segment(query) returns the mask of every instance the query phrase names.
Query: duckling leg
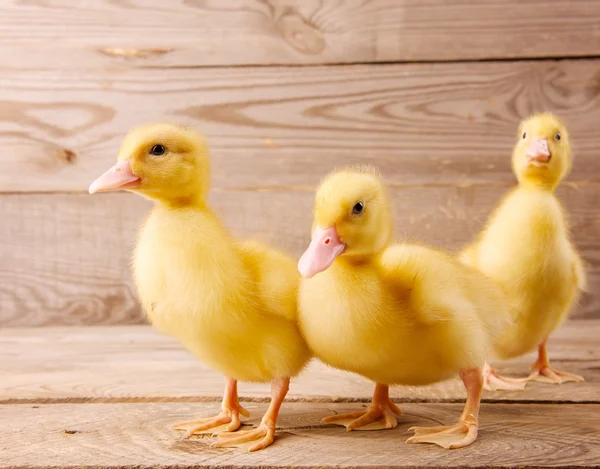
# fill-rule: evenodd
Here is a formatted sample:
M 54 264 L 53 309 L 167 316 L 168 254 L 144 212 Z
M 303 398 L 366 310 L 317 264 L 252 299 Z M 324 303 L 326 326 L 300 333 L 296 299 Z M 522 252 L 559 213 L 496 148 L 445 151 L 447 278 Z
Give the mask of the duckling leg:
M 509 391 L 523 391 L 526 386 L 527 378 L 523 378 L 519 379 L 515 378 L 510 378 L 502 376 L 492 369 L 490 365 L 486 362 L 483 368 L 483 389 L 490 391 L 506 390 Z
M 237 381 L 231 378 L 227 378 L 225 391 L 222 403 L 222 410 L 217 416 L 175 424 L 172 428 L 176 430 L 181 430 L 186 432 L 186 438 L 194 434 L 207 432 L 214 433 L 217 431 L 224 430 L 231 432 L 236 430 L 241 426 L 240 415 L 249 417 L 249 412 L 239 404 L 237 389 Z
M 457 424 L 449 426 L 423 427 L 413 427 L 408 430 L 414 432 L 414 436 L 407 439 L 407 443 L 433 443 L 447 449 L 452 449 L 461 448 L 469 445 L 476 440 L 478 432 L 478 418 L 483 382 L 482 369 L 476 368 L 468 370 L 461 371 L 460 375 L 467 391 L 467 398 L 463 412 Z
M 546 348 L 547 338 L 538 346 L 538 358 L 532 367 L 532 371 L 527 380 L 548 383 L 561 384 L 567 382 L 580 382 L 584 381 L 584 378 L 578 375 L 554 369 L 550 364 Z
M 387 385 L 377 384 L 376 385 L 372 401 L 367 410 L 350 413 L 331 416 L 322 419 L 321 423 L 325 424 L 330 423 L 345 426 L 347 431 L 356 430 L 375 430 L 396 428 L 397 424 L 396 416 L 400 416 L 402 413 L 399 407 L 389 399 L 389 388 Z
M 271 384 L 271 401 L 268 410 L 264 415 L 259 426 L 255 429 L 236 432 L 224 432 L 217 435 L 218 440 L 210 446 L 217 447 L 229 447 L 234 446 L 243 447 L 247 447 L 249 452 L 257 451 L 266 447 L 273 443 L 276 427 L 276 423 L 281 406 L 288 391 L 289 387 L 290 378 L 283 378 L 279 379 L 274 379 Z M 253 445 L 243 444 L 259 440 L 261 440 Z

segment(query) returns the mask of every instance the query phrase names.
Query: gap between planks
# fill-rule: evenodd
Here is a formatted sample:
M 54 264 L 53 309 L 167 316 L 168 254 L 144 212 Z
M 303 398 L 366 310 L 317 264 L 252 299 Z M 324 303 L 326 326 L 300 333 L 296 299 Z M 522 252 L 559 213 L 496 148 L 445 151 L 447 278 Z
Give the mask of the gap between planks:
M 52 398 L 0 399 L 0 405 L 14 405 L 41 404 L 45 405 L 68 404 L 128 404 L 173 403 L 221 403 L 222 397 L 216 396 L 184 396 L 178 397 L 167 396 L 163 397 L 96 397 Z M 564 399 L 549 400 L 545 399 L 523 399 L 513 398 L 509 400 L 498 398 L 482 398 L 482 403 L 491 404 L 521 404 L 549 405 L 572 404 L 580 405 L 600 404 L 600 396 L 596 399 L 587 399 L 575 401 Z M 360 403 L 367 404 L 371 402 L 371 398 L 365 397 L 346 397 L 334 398 L 327 396 L 315 396 L 299 397 L 286 397 L 285 402 L 307 404 L 313 403 L 318 404 L 356 404 Z M 432 398 L 413 399 L 409 398 L 393 398 L 392 401 L 399 404 L 457 404 L 464 403 L 465 399 L 457 398 L 446 399 Z M 270 397 L 246 397 L 240 396 L 239 400 L 243 403 L 270 403 Z
M 131 67 L 140 70 L 189 70 L 250 69 L 297 68 L 304 69 L 309 68 L 367 66 L 421 65 L 450 64 L 462 65 L 466 64 L 481 63 L 485 64 L 525 62 L 544 62 L 583 61 L 600 59 L 600 54 L 583 54 L 570 56 L 566 55 L 555 56 L 493 57 L 466 58 L 462 59 L 446 58 L 411 60 L 395 60 L 373 61 L 368 60 L 351 62 L 335 61 L 336 62 L 314 63 L 253 64 L 188 65 L 135 65 Z

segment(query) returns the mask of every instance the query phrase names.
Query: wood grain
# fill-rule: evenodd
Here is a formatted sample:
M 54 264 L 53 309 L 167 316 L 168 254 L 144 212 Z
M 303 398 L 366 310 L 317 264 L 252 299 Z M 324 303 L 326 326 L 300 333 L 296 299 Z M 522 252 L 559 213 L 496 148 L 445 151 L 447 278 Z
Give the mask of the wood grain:
M 222 376 L 185 351 L 178 342 L 155 331 L 149 326 L 100 326 L 92 327 L 0 328 L 0 356 L 4 357 L 0 373 L 0 403 L 50 403 L 198 401 L 220 402 L 224 383 Z M 552 338 L 549 347 L 550 358 L 556 367 L 583 375 L 586 382 L 559 386 L 533 383 L 523 392 L 485 392 L 483 398 L 489 402 L 568 402 L 587 403 L 600 401 L 600 345 L 597 338 L 600 333 L 600 320 L 580 320 L 566 323 Z M 373 384 L 360 376 L 329 368 L 315 360 L 291 384 L 289 399 L 294 401 L 337 402 L 369 401 L 373 391 Z M 464 402 L 466 391 L 458 378 L 430 386 L 395 386 L 391 388 L 391 396 L 401 402 Z M 524 376 L 535 359 L 535 353 L 515 360 L 496 364 L 501 372 L 514 376 Z M 269 384 L 240 383 L 240 396 L 245 400 L 264 402 L 270 398 Z
M 404 413 L 395 429 L 375 432 L 347 432 L 339 427 L 318 425 L 321 417 L 332 414 L 359 410 L 360 404 L 284 404 L 278 424 L 280 429 L 272 446 L 266 450 L 255 453 L 247 453 L 237 449 L 217 449 L 208 447 L 212 438 L 182 439 L 180 434 L 170 429 L 170 425 L 179 421 L 213 414 L 218 411 L 218 404 L 155 403 L 149 404 L 21 405 L 0 406 L 5 430 L 0 435 L 0 468 L 26 467 L 47 468 L 53 467 L 140 468 L 252 467 L 355 468 L 500 467 L 596 467 L 600 458 L 600 405 L 522 405 L 483 404 L 481 411 L 481 426 L 478 440 L 472 445 L 461 450 L 449 451 L 429 445 L 406 445 L 407 429 L 414 425 L 429 426 L 454 423 L 462 410 L 461 404 L 408 404 L 402 406 Z M 266 408 L 264 403 L 253 409 L 253 417 L 248 423 L 255 425 Z
M 94 68 L 98 69 L 123 66 L 154 67 L 348 63 L 367 62 L 461 60 L 500 58 L 568 57 L 600 55 L 600 13 L 594 2 L 582 0 L 565 3 L 549 0 L 531 2 L 483 1 L 474 8 L 468 3 L 449 4 L 443 0 L 380 0 L 376 2 L 329 0 L 180 0 L 170 2 L 168 7 L 159 0 L 107 0 L 78 4 L 76 9 L 68 0 L 7 0 L 0 7 L 0 61 L 4 67 L 25 69 L 46 68 L 53 63 L 64 69 Z
M 0 324 L 4 326 L 79 324 L 117 324 L 140 323 L 142 319 L 134 297 L 129 271 L 129 262 L 136 229 L 151 205 L 143 199 L 132 194 L 123 193 L 92 196 L 80 194 L 17 194 L 0 196 L 0 257 Z M 392 190 L 397 238 L 420 241 L 450 249 L 457 248 L 470 241 L 483 224 L 486 217 L 502 196 L 504 189 L 491 186 L 465 187 L 400 187 Z M 212 193 L 212 205 L 235 235 L 255 238 L 282 248 L 297 258 L 308 245 L 312 218 L 313 192 L 308 190 L 240 191 L 219 190 Z M 589 290 L 574 317 L 598 317 L 600 309 L 600 217 L 595 207 L 600 193 L 600 184 L 562 187 L 560 195 L 570 213 L 574 239 L 588 264 Z
M 253 68 L 215 69 L 179 68 L 133 69 L 129 68 L 93 69 L 79 68 L 76 73 L 66 73 L 59 66 L 37 71 L 3 70 L 0 79 L 0 136 L 1 192 L 85 191 L 90 182 L 114 162 L 120 141 L 129 128 L 150 120 L 174 120 L 192 125 L 205 133 L 212 148 L 215 187 L 234 188 L 304 187 L 316 184 L 325 172 L 337 166 L 354 163 L 375 163 L 381 167 L 392 183 L 401 185 L 490 183 L 513 184 L 509 160 L 519 120 L 534 111 L 553 110 L 563 117 L 572 131 L 576 158 L 571 181 L 590 181 L 600 170 L 597 136 L 600 130 L 600 59 L 592 60 L 543 62 L 416 64 L 289 68 Z

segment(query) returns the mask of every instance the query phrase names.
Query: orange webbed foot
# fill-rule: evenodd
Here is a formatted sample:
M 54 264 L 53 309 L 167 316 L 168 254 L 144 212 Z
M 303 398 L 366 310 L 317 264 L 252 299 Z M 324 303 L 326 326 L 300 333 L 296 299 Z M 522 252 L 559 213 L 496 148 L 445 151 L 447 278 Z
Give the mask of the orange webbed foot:
M 240 405 L 237 392 L 237 380 L 228 377 L 222 404 L 222 410 L 217 416 L 206 418 L 175 424 L 172 428 L 176 430 L 185 431 L 188 439 L 192 434 L 211 433 L 218 433 L 222 431 L 226 431 L 231 432 L 236 430 L 241 426 L 240 415 L 249 417 L 250 413 L 245 408 Z
M 217 435 L 217 441 L 210 446 L 214 447 L 235 447 L 247 449 L 250 452 L 257 451 L 265 448 L 274 443 L 276 427 L 276 423 L 282 403 L 288 391 L 290 378 L 275 378 L 271 384 L 271 401 L 269 406 L 258 427 L 254 429 L 235 432 L 231 432 L 221 433 Z
M 546 345 L 546 341 L 543 341 L 538 348 L 538 358 L 532 367 L 532 371 L 527 380 L 554 384 L 562 384 L 568 382 L 580 382 L 584 381 L 584 378 L 578 375 L 554 369 L 550 364 L 549 358 L 547 352 Z
M 527 380 L 545 383 L 556 384 L 561 384 L 569 382 L 583 382 L 584 378 L 579 375 L 563 371 L 557 370 L 548 365 L 538 369 L 534 369 L 527 379 Z
M 462 414 L 457 424 L 448 426 L 422 427 L 413 427 L 408 430 L 414 432 L 413 436 L 407 439 L 406 443 L 427 443 L 436 444 L 446 449 L 455 449 L 464 447 L 470 445 L 477 439 L 478 431 L 478 418 L 481 394 L 483 383 L 483 372 L 478 368 L 461 371 L 460 375 L 467 391 L 467 400 Z
M 186 432 L 186 438 L 194 434 L 209 433 L 215 434 L 221 432 L 233 432 L 241 426 L 240 416 L 249 417 L 250 413 L 244 408 L 238 404 L 236 408 L 229 408 L 222 411 L 217 416 L 179 423 L 172 426 L 173 429 Z
M 263 422 L 256 429 L 239 431 L 237 432 L 224 432 L 217 435 L 218 440 L 210 446 L 215 447 L 235 447 L 247 449 L 250 452 L 257 451 L 265 448 L 273 443 L 275 434 L 275 426 L 274 422 L 265 423 Z M 260 440 L 252 445 L 251 443 L 257 440 Z
M 478 433 L 478 426 L 476 422 L 466 422 L 461 420 L 457 424 L 449 426 L 421 427 L 411 427 L 408 431 L 414 432 L 413 436 L 407 439 L 406 443 L 427 443 L 436 444 L 446 449 L 458 449 L 469 445 L 476 440 Z
M 486 363 L 483 368 L 483 389 L 490 391 L 496 391 L 500 390 L 509 391 L 524 391 L 527 383 L 528 378 L 510 378 L 502 376 L 493 370 L 490 365 Z
M 389 399 L 388 387 L 377 384 L 372 402 L 366 410 L 331 416 L 322 419 L 321 424 L 333 424 L 345 426 L 347 431 L 356 430 L 361 430 L 365 431 L 372 430 L 391 429 L 396 427 L 398 423 L 396 416 L 402 415 L 401 409 Z

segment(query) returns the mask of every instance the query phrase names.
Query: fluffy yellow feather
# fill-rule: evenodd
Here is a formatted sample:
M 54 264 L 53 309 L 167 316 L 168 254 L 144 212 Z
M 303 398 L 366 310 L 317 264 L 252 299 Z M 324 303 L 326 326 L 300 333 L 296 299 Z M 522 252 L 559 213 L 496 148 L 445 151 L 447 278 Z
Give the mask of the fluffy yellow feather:
M 139 299 L 152 324 L 159 330 L 176 338 L 191 352 L 228 378 L 221 413 L 216 417 L 175 425 L 189 434 L 215 429 L 224 425 L 228 431 L 220 434 L 217 446 L 232 445 L 257 440 L 248 450 L 262 449 L 273 441 L 278 411 L 287 391 L 290 377 L 297 375 L 309 359 L 309 351 L 297 327 L 297 292 L 300 277 L 291 258 L 255 242 L 241 242 L 231 236 L 206 204 L 210 176 L 209 159 L 205 141 L 193 130 L 179 125 L 156 123 L 132 130 L 123 141 L 116 164 L 90 186 L 90 192 L 127 189 L 154 200 L 156 204 L 141 228 L 134 253 L 133 271 Z M 272 382 L 272 399 L 270 407 L 257 429 L 229 434 L 240 427 L 240 415 L 248 415 L 238 402 L 237 381 Z
M 390 428 L 396 426 L 400 409 L 389 400 L 388 386 L 392 384 L 425 385 L 460 374 L 467 389 L 468 399 L 458 424 L 448 427 L 418 428 L 408 442 L 437 444 L 446 448 L 456 448 L 468 445 L 476 439 L 482 378 L 480 368 L 490 354 L 496 335 L 505 325 L 505 305 L 500 289 L 482 274 L 441 251 L 418 245 L 392 243 L 392 219 L 390 205 L 385 187 L 376 171 L 363 167 L 345 169 L 329 175 L 321 184 L 316 194 L 312 243 L 299 262 L 299 269 L 305 278 L 301 283 L 299 297 L 301 329 L 314 355 L 331 366 L 363 375 L 377 383 L 371 406 L 364 412 L 326 418 L 323 422 L 342 423 L 349 429 Z
M 569 238 L 569 233 L 564 211 L 554 191 L 570 170 L 572 162 L 571 142 L 567 129 L 555 115 L 545 113 L 532 116 L 521 123 L 512 157 L 512 166 L 519 183 L 504 199 L 492 215 L 475 243 L 461 253 L 461 258 L 465 263 L 475 266 L 492 279 L 502 288 L 510 304 L 510 313 L 513 325 L 505 330 L 498 343 L 497 354 L 503 358 L 517 357 L 538 348 L 538 358 L 529 377 L 523 380 L 504 378 L 486 366 L 485 375 L 485 389 L 522 389 L 527 380 L 560 383 L 567 381 L 582 381 L 582 377 L 553 369 L 550 365 L 546 351 L 546 342 L 549 336 L 561 323 L 572 308 L 585 284 L 585 274 L 582 262 Z

